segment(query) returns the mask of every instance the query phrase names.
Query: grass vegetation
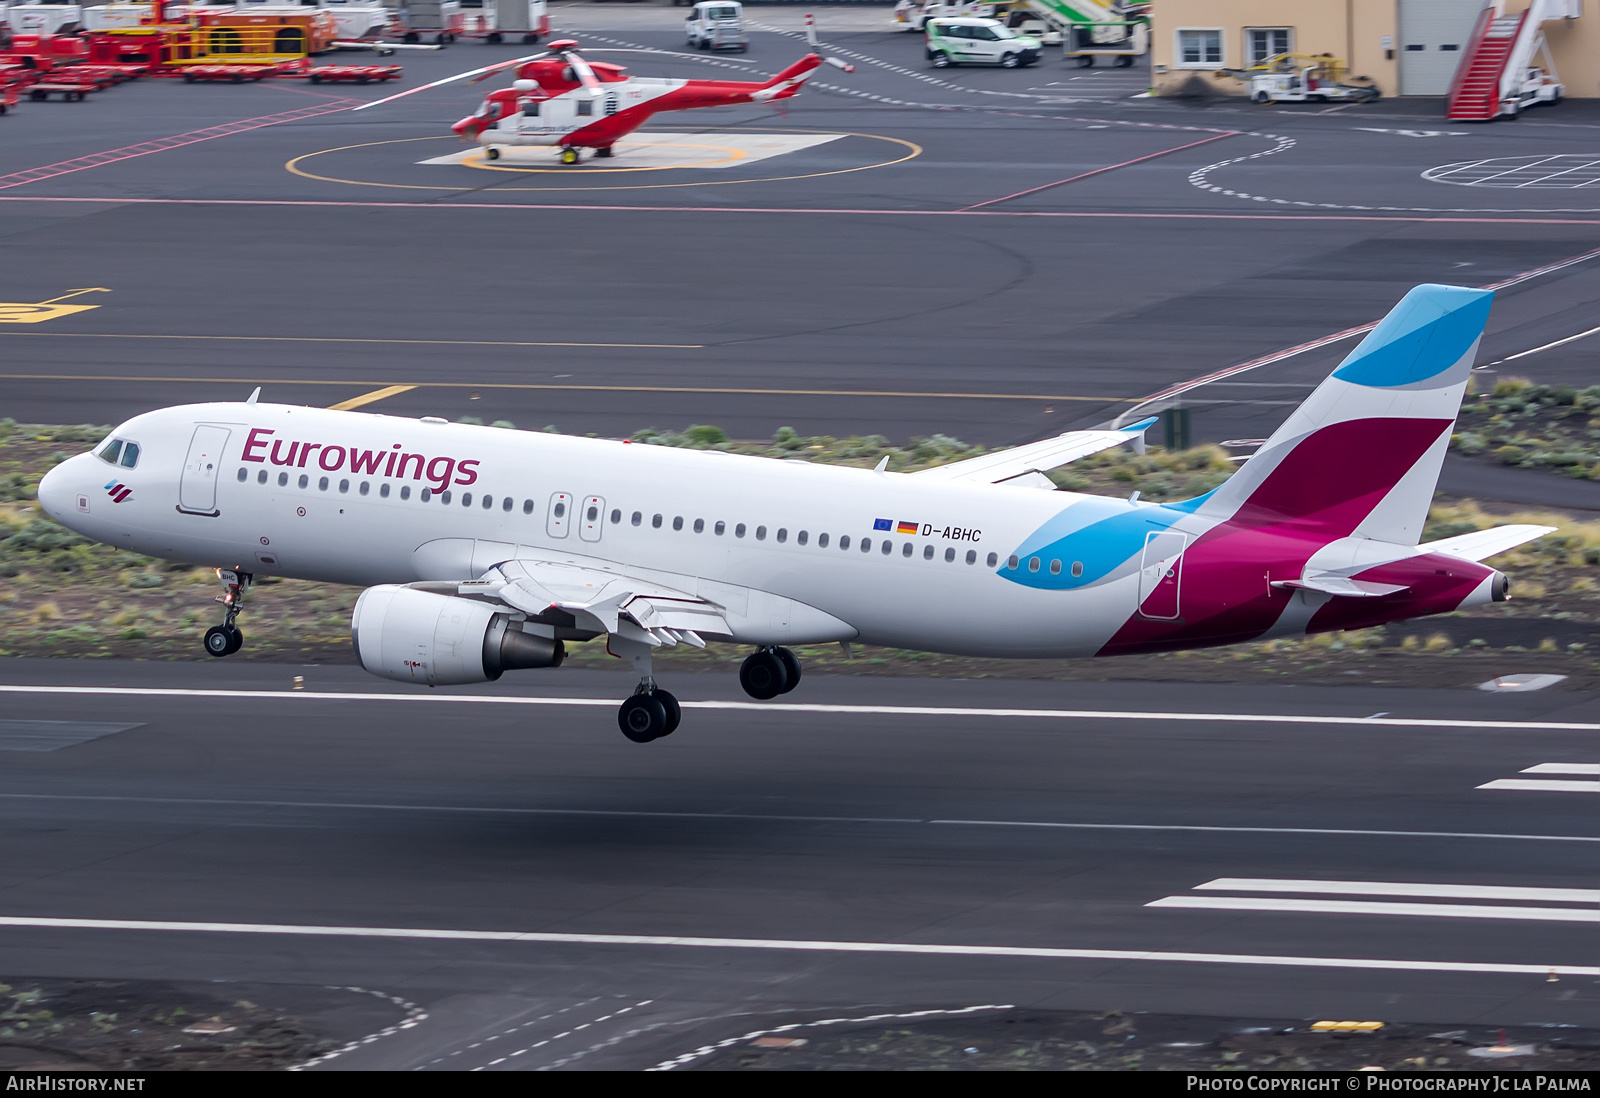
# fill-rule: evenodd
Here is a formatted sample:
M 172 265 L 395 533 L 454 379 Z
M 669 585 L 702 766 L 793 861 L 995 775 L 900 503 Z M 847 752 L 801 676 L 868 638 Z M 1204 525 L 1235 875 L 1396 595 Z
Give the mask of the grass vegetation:
M 1538 384 L 1519 377 L 1500 380 L 1490 392 L 1469 394 L 1463 405 L 1451 446 L 1460 453 L 1506 465 L 1541 469 L 1578 478 L 1600 480 L 1600 385 L 1580 389 Z
M 1590 635 L 1600 617 L 1600 522 L 1583 522 L 1561 513 L 1492 514 L 1470 501 L 1436 502 L 1424 541 L 1514 521 L 1557 526 L 1558 533 L 1505 554 L 1492 562 L 1512 575 L 1514 600 L 1411 624 L 1203 651 L 1085 661 L 991 661 L 859 647 L 850 661 L 833 645 L 801 652 L 810 665 L 852 673 L 934 674 L 1058 678 L 1275 679 L 1279 681 L 1395 681 L 1453 683 L 1512 671 L 1555 670 L 1582 684 L 1600 684 L 1599 647 L 1591 654 Z M 48 519 L 34 502 L 39 479 L 50 467 L 104 437 L 105 427 L 24 425 L 0 419 L 0 655 L 201 659 L 199 635 L 220 617 L 214 572 L 172 564 L 90 542 Z M 259 584 L 239 621 L 248 639 L 241 657 L 314 662 L 349 661 L 349 616 L 359 591 L 337 585 L 269 579 Z M 897 445 L 882 437 L 807 437 L 782 427 L 770 441 L 736 441 L 717 427 L 700 425 L 677 431 L 641 430 L 634 442 L 871 467 L 886 456 L 893 471 L 912 471 L 976 455 L 983 450 L 940 434 Z M 1118 447 L 1051 473 L 1058 486 L 1071 490 L 1163 501 L 1190 498 L 1218 486 L 1237 466 L 1217 447 L 1168 452 L 1154 447 L 1142 456 Z M 725 669 L 744 657 L 743 648 L 720 644 L 704 651 L 682 648 L 662 654 L 663 666 Z M 572 646 L 573 665 L 619 666 L 598 643 Z

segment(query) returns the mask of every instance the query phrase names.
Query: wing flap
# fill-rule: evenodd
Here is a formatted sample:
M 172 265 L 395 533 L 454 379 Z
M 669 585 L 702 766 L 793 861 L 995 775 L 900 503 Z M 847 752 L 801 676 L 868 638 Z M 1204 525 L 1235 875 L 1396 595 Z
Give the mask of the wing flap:
M 704 648 L 701 633 L 726 634 L 732 632 L 721 608 L 690 593 L 587 565 L 529 559 L 501 562 L 481 580 L 462 585 L 482 597 L 492 597 L 535 618 L 554 610 L 571 616 L 578 625 L 655 645 L 673 646 L 681 642 Z

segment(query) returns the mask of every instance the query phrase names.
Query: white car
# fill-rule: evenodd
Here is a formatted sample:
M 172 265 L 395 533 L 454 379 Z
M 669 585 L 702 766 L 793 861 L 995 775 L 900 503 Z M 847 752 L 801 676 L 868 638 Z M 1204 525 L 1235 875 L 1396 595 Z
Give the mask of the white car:
M 748 49 L 748 38 L 742 25 L 742 5 L 734 0 L 700 0 L 686 18 L 685 29 L 687 45 L 703 50 L 734 49 L 745 53 Z
M 991 64 L 1009 68 L 1026 66 L 1038 62 L 1042 55 L 1042 44 L 1039 39 L 1012 31 L 997 19 L 963 17 L 930 19 L 925 29 L 927 57 L 937 69 L 956 64 Z

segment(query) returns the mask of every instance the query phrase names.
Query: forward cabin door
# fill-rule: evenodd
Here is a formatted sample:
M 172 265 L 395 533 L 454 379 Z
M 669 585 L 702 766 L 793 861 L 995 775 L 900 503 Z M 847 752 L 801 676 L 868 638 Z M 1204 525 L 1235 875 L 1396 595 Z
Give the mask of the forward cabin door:
M 1148 533 L 1142 557 L 1139 584 L 1139 613 L 1141 617 L 1160 620 L 1174 620 L 1180 617 L 1180 598 L 1183 553 L 1191 539 L 1189 535 L 1169 530 Z
M 179 509 L 190 514 L 216 515 L 216 485 L 224 448 L 230 435 L 229 429 L 210 425 L 200 425 L 195 430 L 181 476 Z

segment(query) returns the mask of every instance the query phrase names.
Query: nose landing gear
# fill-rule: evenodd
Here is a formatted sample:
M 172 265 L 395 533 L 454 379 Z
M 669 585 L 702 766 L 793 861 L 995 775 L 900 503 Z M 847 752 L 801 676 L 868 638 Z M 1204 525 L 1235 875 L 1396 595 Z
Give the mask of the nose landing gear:
M 790 691 L 798 685 L 802 672 L 800 662 L 789 649 L 778 646 L 767 646 L 759 649 L 748 657 L 741 666 L 739 676 L 741 686 L 748 695 L 759 700 L 767 700 Z
M 226 592 L 216 600 L 223 603 L 226 609 L 223 623 L 208 629 L 204 635 L 203 642 L 206 652 L 213 657 L 224 657 L 235 653 L 242 648 L 244 638 L 242 632 L 234 623 L 241 608 L 246 595 L 253 583 L 253 575 L 229 570 L 218 570 L 218 576 Z

